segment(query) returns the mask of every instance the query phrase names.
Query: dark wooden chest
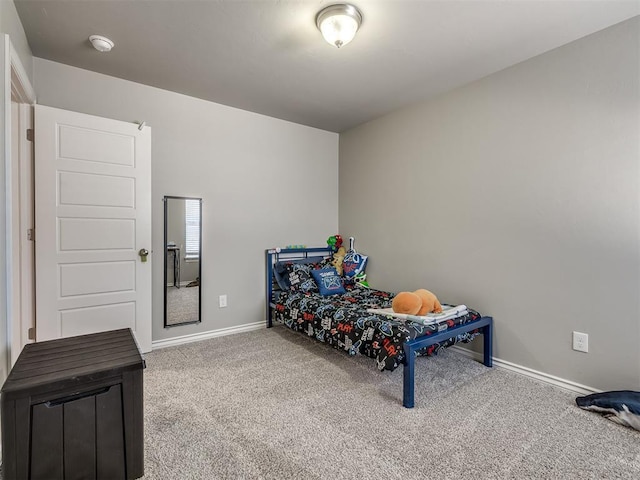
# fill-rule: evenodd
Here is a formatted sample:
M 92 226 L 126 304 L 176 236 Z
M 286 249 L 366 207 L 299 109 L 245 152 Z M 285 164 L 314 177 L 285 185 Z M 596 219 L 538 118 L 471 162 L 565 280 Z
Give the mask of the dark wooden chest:
M 145 365 L 130 328 L 30 344 L 25 346 L 1 390 L 3 479 L 133 479 L 144 475 L 143 457 L 143 369 Z

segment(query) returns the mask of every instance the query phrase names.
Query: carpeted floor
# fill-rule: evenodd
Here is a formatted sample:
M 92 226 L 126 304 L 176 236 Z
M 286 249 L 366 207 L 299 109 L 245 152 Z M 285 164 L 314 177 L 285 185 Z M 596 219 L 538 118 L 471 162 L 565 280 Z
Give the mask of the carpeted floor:
M 199 321 L 199 287 L 188 287 L 184 286 L 178 289 L 174 287 L 167 287 L 167 325 L 175 325 L 187 322 Z
M 393 372 L 378 372 L 372 359 L 349 356 L 281 326 L 154 351 L 146 356 L 145 385 L 145 479 L 424 479 L 428 478 L 521 479 L 627 479 L 640 478 L 640 433 L 575 407 L 574 394 L 499 368 L 490 369 L 456 352 L 447 351 L 433 358 L 417 359 L 416 409 L 402 408 L 402 367 Z

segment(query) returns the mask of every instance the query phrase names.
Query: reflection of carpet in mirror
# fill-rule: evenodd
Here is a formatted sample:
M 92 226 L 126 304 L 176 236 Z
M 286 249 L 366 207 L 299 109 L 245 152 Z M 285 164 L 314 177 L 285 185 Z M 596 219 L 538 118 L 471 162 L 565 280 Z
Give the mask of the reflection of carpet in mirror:
M 167 287 L 167 325 L 174 325 L 189 322 L 198 321 L 198 301 L 199 287 L 182 287 L 178 289 L 174 287 Z

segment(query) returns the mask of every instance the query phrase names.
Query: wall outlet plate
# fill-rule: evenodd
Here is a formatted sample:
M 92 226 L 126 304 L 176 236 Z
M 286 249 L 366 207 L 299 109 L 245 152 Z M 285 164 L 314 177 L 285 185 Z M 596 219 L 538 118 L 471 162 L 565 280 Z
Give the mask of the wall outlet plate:
M 220 295 L 219 298 L 219 308 L 223 308 L 227 307 L 227 296 L 226 294 L 224 295 Z
M 580 351 L 588 354 L 588 334 L 574 331 L 573 334 L 573 350 Z

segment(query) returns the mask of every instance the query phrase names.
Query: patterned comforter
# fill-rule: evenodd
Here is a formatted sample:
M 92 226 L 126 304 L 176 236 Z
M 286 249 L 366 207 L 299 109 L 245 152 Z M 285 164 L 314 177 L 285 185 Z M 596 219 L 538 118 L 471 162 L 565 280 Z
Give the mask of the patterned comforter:
M 338 349 L 345 350 L 351 355 L 362 354 L 375 359 L 380 370 L 393 370 L 404 362 L 403 343 L 418 337 L 432 335 L 461 324 L 465 324 L 480 318 L 480 313 L 470 309 L 468 314 L 433 325 L 425 325 L 388 317 L 367 312 L 370 308 L 390 308 L 394 294 L 387 292 L 357 286 L 347 286 L 347 293 L 342 295 L 322 296 L 316 293 L 286 291 L 281 293 L 275 301 L 273 318 L 296 331 L 303 332 Z M 419 354 L 435 354 L 441 349 L 459 342 L 469 342 L 480 333 L 476 330 L 468 333 L 461 334 L 422 350 Z

